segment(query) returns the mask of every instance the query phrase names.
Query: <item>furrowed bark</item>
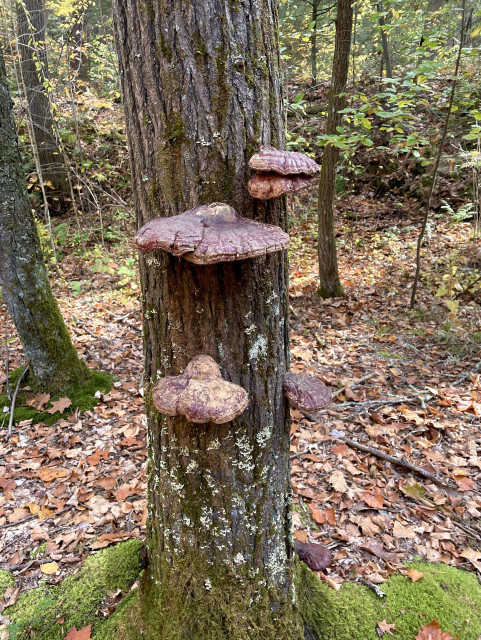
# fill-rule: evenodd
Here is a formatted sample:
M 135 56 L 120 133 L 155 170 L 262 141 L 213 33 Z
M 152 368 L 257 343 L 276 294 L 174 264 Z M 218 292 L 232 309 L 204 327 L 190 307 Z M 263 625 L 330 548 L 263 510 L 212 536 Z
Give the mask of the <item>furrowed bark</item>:
M 150 573 L 141 590 L 136 628 L 124 633 L 133 638 L 140 627 L 145 638 L 168 640 L 172 638 L 295 639 L 302 637 L 293 598 L 293 548 L 291 536 L 289 467 L 289 420 L 282 384 L 288 361 L 287 293 L 288 277 L 286 252 L 265 257 L 208 266 L 197 265 L 158 251 L 140 259 L 143 298 L 146 390 L 162 375 L 179 375 L 195 354 L 211 355 L 221 367 L 223 377 L 245 388 L 250 396 L 249 406 L 241 417 L 226 425 L 195 425 L 182 418 L 168 418 L 157 413 L 147 392 Z M 180 0 L 114 0 L 114 20 L 128 129 L 138 226 L 157 216 L 174 215 L 200 204 L 222 201 L 232 205 L 242 216 L 287 227 L 285 200 L 257 204 L 247 195 L 248 159 L 264 143 L 283 146 L 276 5 L 275 0 L 207 0 L 187 2 Z
M 13 106 L 9 93 L 2 53 L 0 49 L 0 194 L 0 236 L 2 240 L 2 249 L 0 253 L 0 282 L 3 298 L 12 317 L 30 367 L 29 384 L 54 393 L 72 384 L 82 382 L 88 375 L 88 368 L 78 357 L 58 308 L 56 301 L 52 294 L 27 193 L 13 117 Z

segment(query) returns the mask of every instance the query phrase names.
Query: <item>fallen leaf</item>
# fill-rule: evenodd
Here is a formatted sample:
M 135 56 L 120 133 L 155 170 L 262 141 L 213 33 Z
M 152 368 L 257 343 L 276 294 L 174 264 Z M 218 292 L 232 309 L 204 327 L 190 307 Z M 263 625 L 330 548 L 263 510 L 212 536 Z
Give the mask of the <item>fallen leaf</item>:
M 328 521 L 327 520 L 323 512 L 320 511 L 315 505 L 311 503 L 309 505 L 312 515 L 313 518 L 317 524 L 324 524 Z
M 59 569 L 59 565 L 55 562 L 51 562 L 40 566 L 40 568 L 41 572 L 47 575 L 52 575 L 56 573 Z
M 349 491 L 345 479 L 344 475 L 341 471 L 337 470 L 330 475 L 329 481 L 336 491 L 345 492 Z
M 383 636 L 387 633 L 391 635 L 395 635 L 391 631 L 396 628 L 394 624 L 389 624 L 385 618 L 384 620 L 377 623 L 378 633 L 378 634 L 381 638 Z
M 45 483 L 50 483 L 59 478 L 67 476 L 67 471 L 58 467 L 50 468 L 42 468 L 39 472 L 39 476 L 41 480 Z
M 306 532 L 302 530 L 295 530 L 294 533 L 295 539 L 300 542 L 305 543 L 307 542 L 308 536 Z
M 430 624 L 422 627 L 418 631 L 418 635 L 415 636 L 415 640 L 454 640 L 450 634 L 446 632 L 442 632 L 439 624 L 437 620 L 433 620 Z
M 31 515 L 29 510 L 22 508 L 15 508 L 11 514 L 9 514 L 7 518 L 9 523 L 15 523 L 26 518 Z
M 411 569 L 407 571 L 407 575 L 411 578 L 412 582 L 416 582 L 422 578 L 426 575 L 414 569 Z
M 383 508 L 384 500 L 383 496 L 379 493 L 365 492 L 360 498 L 369 506 L 373 508 L 379 509 Z
M 68 408 L 72 405 L 72 401 L 68 398 L 64 397 L 66 398 L 60 398 L 58 401 L 52 402 L 52 407 L 47 410 L 48 413 L 53 415 L 54 413 L 58 412 L 62 414 L 66 408 Z
M 46 393 L 39 392 L 34 396 L 29 396 L 26 400 L 25 404 L 30 407 L 34 408 L 38 411 L 43 410 L 48 403 L 50 399 L 50 394 Z
M 81 629 L 77 631 L 76 626 L 72 627 L 68 633 L 62 640 L 92 640 L 91 635 L 91 629 L 92 625 L 88 625 L 88 626 Z
M 403 405 L 399 407 L 400 414 L 401 413 L 409 422 L 413 422 L 418 425 L 422 424 L 425 421 L 418 414 L 414 412 L 405 405 Z
M 416 533 L 412 527 L 408 526 L 404 526 L 399 522 L 395 520 L 392 532 L 393 536 L 397 538 L 413 539 L 416 537 Z
M 460 556 L 469 560 L 476 569 L 481 572 L 481 552 L 476 551 L 468 547 L 460 553 Z
M 474 481 L 464 476 L 458 475 L 454 475 L 454 479 L 458 486 L 461 491 L 465 492 L 471 490 L 474 484 Z

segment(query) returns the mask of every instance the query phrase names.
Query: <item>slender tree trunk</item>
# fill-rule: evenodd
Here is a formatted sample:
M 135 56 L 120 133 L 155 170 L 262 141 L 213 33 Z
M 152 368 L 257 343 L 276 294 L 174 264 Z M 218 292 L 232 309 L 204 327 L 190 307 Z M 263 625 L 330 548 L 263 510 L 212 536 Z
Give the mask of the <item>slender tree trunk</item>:
M 71 33 L 71 42 L 72 50 L 69 61 L 70 67 L 70 74 L 75 87 L 76 92 L 81 92 L 85 90 L 89 80 L 90 68 L 90 62 L 86 48 L 88 41 L 88 34 L 89 30 L 87 10 L 88 6 L 88 2 L 78 2 L 73 18 L 73 23 Z
M 48 96 L 44 84 L 48 76 L 48 67 L 45 43 L 45 9 L 44 0 L 18 0 L 17 6 L 18 40 L 21 57 L 22 77 L 35 139 L 32 143 L 36 145 L 43 179 L 48 188 L 49 205 L 55 210 L 63 210 L 67 208 L 70 200 L 70 192 L 67 174 L 54 132 L 54 125 Z
M 385 18 L 383 14 L 383 5 L 381 1 L 377 6 L 378 11 L 379 15 L 379 23 L 380 27 L 384 59 L 386 71 L 386 78 L 393 78 L 393 69 L 391 56 L 390 52 L 389 43 L 386 31 L 386 27 Z
M 317 35 L 318 11 L 321 0 L 312 0 L 312 16 L 311 21 L 313 24 L 310 41 L 311 41 L 311 52 L 310 56 L 311 60 L 311 67 L 312 85 L 316 84 L 317 78 Z
M 42 257 L 39 240 L 27 195 L 13 116 L 12 103 L 8 90 L 3 55 L 0 49 L 0 236 L 2 240 L 2 250 L 0 254 L 0 283 L 4 300 L 13 319 L 29 365 L 31 374 L 30 381 L 32 385 L 51 392 L 59 391 L 71 384 L 83 381 L 88 376 L 88 369 L 78 357 L 51 291 L 47 273 Z
M 334 213 L 334 204 L 337 166 L 340 152 L 338 147 L 328 144 L 324 150 L 320 180 L 318 210 L 318 251 L 320 286 L 319 295 L 324 298 L 342 296 L 343 292 L 339 277 L 335 236 Z M 326 130 L 327 135 L 335 135 L 337 127 L 341 124 L 342 116 L 339 112 L 345 107 L 345 98 L 341 95 L 345 90 L 348 76 L 353 17 L 352 0 L 338 0 L 337 7 L 335 47 L 332 76 L 328 107 L 328 116 Z
M 289 468 L 289 417 L 281 385 L 288 363 L 287 283 L 288 273 L 285 252 L 254 259 L 207 266 L 196 265 L 162 252 L 155 252 L 141 259 L 149 455 L 148 471 L 149 501 L 148 540 L 151 567 L 141 589 L 138 616 L 128 638 L 164 639 L 293 640 L 302 637 L 294 601 Z M 285 200 L 257 204 L 247 195 L 248 159 L 264 143 L 283 146 L 276 0 L 154 0 L 113 0 L 114 20 L 130 146 L 135 201 L 139 226 L 156 216 L 172 216 L 201 203 L 223 201 L 233 206 L 243 216 L 287 227 Z M 249 394 L 250 404 L 242 416 L 226 425 L 195 425 L 182 418 L 166 418 L 153 409 L 148 389 L 160 376 L 179 374 L 196 354 L 208 354 L 218 362 L 225 378 L 242 386 Z

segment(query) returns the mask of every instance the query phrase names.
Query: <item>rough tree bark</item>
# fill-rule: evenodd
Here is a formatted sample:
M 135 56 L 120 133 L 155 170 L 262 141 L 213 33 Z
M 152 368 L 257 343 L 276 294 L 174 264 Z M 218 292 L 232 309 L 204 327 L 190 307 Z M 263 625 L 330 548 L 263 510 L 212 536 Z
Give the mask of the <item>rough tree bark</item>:
M 129 637 L 156 639 L 296 639 L 302 637 L 293 594 L 293 547 L 291 539 L 288 412 L 281 384 L 288 364 L 287 288 L 288 277 L 286 253 L 203 267 L 158 251 L 140 259 L 143 301 L 149 463 L 148 470 L 149 502 L 148 535 L 150 570 L 141 590 L 138 617 Z M 285 200 L 257 205 L 247 194 L 248 160 L 263 142 L 283 146 L 277 29 L 277 3 L 273 0 L 113 0 L 114 22 L 126 113 L 137 215 L 139 226 L 156 216 L 173 216 L 196 205 L 220 201 L 232 205 L 242 215 L 287 228 Z M 182 418 L 166 418 L 153 409 L 148 389 L 161 375 L 178 375 L 196 354 L 210 354 L 219 364 L 225 378 L 242 386 L 249 393 L 249 406 L 241 417 L 225 425 L 195 425 Z
M 44 85 L 45 79 L 48 79 L 48 66 L 45 42 L 45 0 L 18 0 L 17 5 L 17 19 L 18 39 L 21 58 L 21 68 L 23 82 L 35 140 L 31 142 L 36 144 L 43 181 L 48 185 L 47 192 L 49 203 L 55 211 L 67 209 L 70 198 L 70 192 L 67 172 L 54 132 L 54 125 L 48 96 Z
M 334 213 L 334 203 L 337 166 L 340 152 L 339 148 L 328 143 L 324 150 L 319 189 L 318 214 L 318 251 L 320 286 L 319 295 L 324 298 L 343 296 L 343 292 L 339 277 L 335 236 Z M 352 0 L 338 0 L 337 5 L 335 48 L 333 62 L 333 67 L 328 106 L 328 115 L 326 129 L 327 135 L 335 135 L 337 127 L 341 124 L 342 116 L 339 112 L 345 107 L 345 98 L 341 95 L 345 91 L 348 74 L 352 32 L 353 14 Z
M 13 319 L 30 368 L 29 384 L 50 392 L 60 391 L 71 384 L 82 382 L 88 375 L 88 368 L 78 357 L 58 308 L 56 301 L 52 294 L 27 193 L 13 117 L 13 106 L 9 94 L 2 51 L 0 50 L 0 236 L 2 240 L 2 249 L 0 253 L 0 282 L 3 298 Z
M 311 81 L 314 86 L 317 80 L 317 25 L 319 14 L 319 7 L 322 0 L 312 0 L 312 12 L 311 21 L 313 25 L 310 38 L 311 50 L 310 56 L 311 60 L 311 75 L 312 79 Z

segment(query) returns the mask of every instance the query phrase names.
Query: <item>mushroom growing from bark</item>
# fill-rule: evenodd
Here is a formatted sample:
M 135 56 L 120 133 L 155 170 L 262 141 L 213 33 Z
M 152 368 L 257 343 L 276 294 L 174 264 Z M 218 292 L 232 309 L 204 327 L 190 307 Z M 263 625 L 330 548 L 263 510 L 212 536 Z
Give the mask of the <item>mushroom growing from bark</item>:
M 210 264 L 257 257 L 286 249 L 289 245 L 289 236 L 277 226 L 258 222 L 239 216 L 233 208 L 224 203 L 215 203 L 208 205 L 201 205 L 176 216 L 155 218 L 142 227 L 132 240 L 132 245 L 145 253 L 159 248 L 198 264 Z
M 250 167 L 260 172 L 256 174 L 249 180 L 248 187 L 251 197 L 262 200 L 267 200 L 279 197 L 284 194 L 296 192 L 308 186 L 314 179 L 315 174 L 319 173 L 319 167 L 316 162 L 304 154 L 296 152 L 281 151 L 267 145 L 261 147 L 260 151 L 252 157 L 249 162 Z
M 329 404 L 332 398 L 331 391 L 322 381 L 315 377 L 286 373 L 284 381 L 284 390 L 291 404 L 297 409 L 307 411 L 313 411 L 318 410 Z
M 224 380 L 217 364 L 209 355 L 197 355 L 187 366 L 183 374 L 176 376 L 170 376 L 160 379 L 152 390 L 153 403 L 160 413 L 171 416 L 182 415 L 186 416 L 189 421 L 201 424 L 211 422 L 218 424 L 226 423 L 243 413 L 248 404 L 248 396 L 245 390 L 239 386 Z
M 296 541 L 296 549 L 299 559 L 304 562 L 313 571 L 319 571 L 324 569 L 330 565 L 332 558 L 332 553 L 328 548 L 321 544 Z
M 265 172 L 263 173 L 258 173 L 251 177 L 248 183 L 248 189 L 251 196 L 256 199 L 265 200 L 276 198 L 289 193 L 295 193 L 307 187 L 315 180 L 315 176 L 298 175 L 286 176 L 271 172 Z

